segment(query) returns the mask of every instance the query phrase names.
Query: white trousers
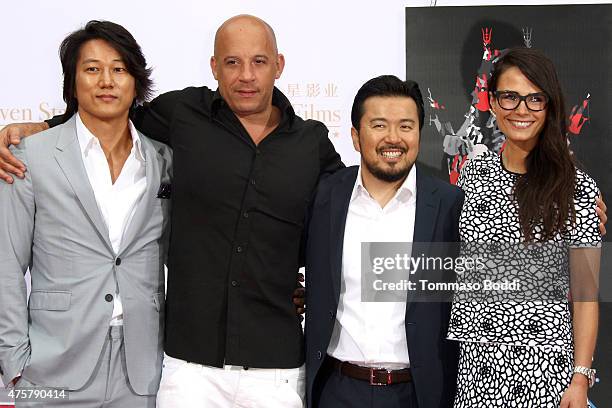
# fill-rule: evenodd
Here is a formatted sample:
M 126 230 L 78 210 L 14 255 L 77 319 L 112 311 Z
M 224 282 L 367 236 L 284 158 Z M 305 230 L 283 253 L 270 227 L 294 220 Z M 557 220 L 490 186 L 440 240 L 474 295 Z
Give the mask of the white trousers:
M 239 366 L 227 366 L 220 368 L 191 363 L 165 355 L 161 381 L 157 397 L 157 408 L 164 408 L 261 408 L 303 408 L 305 404 L 305 370 L 304 366 L 292 369 L 269 369 L 251 368 L 245 369 Z

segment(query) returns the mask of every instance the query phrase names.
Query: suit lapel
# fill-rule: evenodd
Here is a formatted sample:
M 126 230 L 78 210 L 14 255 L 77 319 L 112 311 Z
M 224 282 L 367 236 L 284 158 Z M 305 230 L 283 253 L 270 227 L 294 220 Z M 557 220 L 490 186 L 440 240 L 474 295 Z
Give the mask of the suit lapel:
M 351 195 L 354 187 L 358 171 L 358 167 L 347 169 L 347 173 L 331 192 L 330 205 L 330 242 L 331 246 L 330 251 L 331 271 L 331 275 L 336 305 L 338 303 L 340 294 L 344 232 Z
M 413 242 L 427 243 L 431 242 L 437 221 L 437 216 L 439 208 L 440 200 L 437 194 L 437 189 L 431 181 L 430 177 L 417 170 L 417 193 L 414 234 L 413 237 Z
M 155 200 L 157 200 L 157 192 L 160 186 L 160 160 L 164 160 L 159 154 L 152 143 L 139 132 L 141 144 L 145 157 L 145 175 L 147 183 L 143 196 L 137 206 L 133 217 L 125 232 L 119 252 L 121 255 L 142 230 L 144 224 L 150 221 L 151 208 Z
M 412 249 L 413 256 L 417 255 L 421 253 L 428 254 L 430 246 L 437 223 L 440 199 L 437 193 L 437 188 L 429 176 L 417 170 L 417 190 L 415 220 Z M 417 291 L 408 291 L 407 298 L 406 311 L 408 311 L 413 301 Z M 417 281 L 421 276 L 422 271 L 419 270 L 413 276 Z
M 80 202 L 89 219 L 96 229 L 100 237 L 110 251 L 113 252 L 109 237 L 108 229 L 98 207 L 93 190 L 90 184 L 83 162 L 82 154 L 80 148 L 76 132 L 76 128 L 75 115 L 62 127 L 56 146 L 55 158 L 76 196 Z

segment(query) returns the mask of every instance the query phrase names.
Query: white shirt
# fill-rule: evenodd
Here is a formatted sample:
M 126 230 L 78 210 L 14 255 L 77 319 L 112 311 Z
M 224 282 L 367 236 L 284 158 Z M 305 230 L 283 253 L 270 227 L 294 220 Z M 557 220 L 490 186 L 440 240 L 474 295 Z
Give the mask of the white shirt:
M 124 234 L 144 193 L 146 186 L 146 176 L 145 159 L 138 133 L 130 120 L 129 127 L 133 143 L 132 149 L 117 179 L 113 185 L 109 166 L 98 139 L 86 128 L 78 114 L 76 114 L 76 129 L 84 166 L 98 206 L 109 232 L 109 237 L 114 253 L 118 254 Z M 114 298 L 113 311 L 110 325 L 123 325 L 123 310 L 118 288 Z
M 406 301 L 398 302 L 361 302 L 361 242 L 412 242 L 413 238 L 416 206 L 416 168 L 414 164 L 406 179 L 390 202 L 383 208 L 373 199 L 363 185 L 360 167 L 351 197 L 345 226 L 342 263 L 342 285 L 335 325 L 331 341 L 326 353 L 337 359 L 363 366 L 396 369 L 409 367 L 409 359 L 405 328 Z

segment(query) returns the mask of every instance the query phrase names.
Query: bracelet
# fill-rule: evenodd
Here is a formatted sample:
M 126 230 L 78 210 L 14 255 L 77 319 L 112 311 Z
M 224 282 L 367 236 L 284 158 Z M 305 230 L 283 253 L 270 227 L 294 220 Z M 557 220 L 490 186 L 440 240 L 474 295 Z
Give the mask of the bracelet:
M 573 373 L 578 373 L 583 375 L 587 377 L 589 386 L 590 389 L 594 384 L 595 382 L 595 378 L 596 370 L 594 369 L 582 366 L 575 366 L 573 370 Z

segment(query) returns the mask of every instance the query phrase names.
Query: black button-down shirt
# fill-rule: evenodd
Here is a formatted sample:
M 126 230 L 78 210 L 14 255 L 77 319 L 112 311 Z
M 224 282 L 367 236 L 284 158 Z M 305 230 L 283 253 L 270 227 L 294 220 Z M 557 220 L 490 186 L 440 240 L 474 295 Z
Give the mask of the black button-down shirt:
M 168 263 L 168 282 L 166 308 L 166 351 L 169 355 L 192 362 L 215 366 L 226 364 L 266 368 L 298 367 L 303 361 L 303 341 L 300 319 L 292 302 L 292 295 L 296 286 L 304 219 L 311 196 L 320 177 L 344 166 L 329 139 L 326 127 L 322 123 L 297 117 L 288 100 L 278 89 L 273 90 L 273 104 L 281 110 L 280 125 L 256 145 L 220 95 L 202 86 L 163 94 L 144 107 L 138 108 L 134 120 L 135 126 L 146 135 L 173 146 L 174 156 L 171 239 Z

